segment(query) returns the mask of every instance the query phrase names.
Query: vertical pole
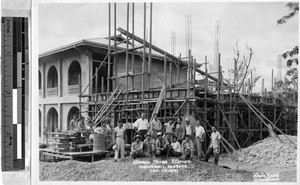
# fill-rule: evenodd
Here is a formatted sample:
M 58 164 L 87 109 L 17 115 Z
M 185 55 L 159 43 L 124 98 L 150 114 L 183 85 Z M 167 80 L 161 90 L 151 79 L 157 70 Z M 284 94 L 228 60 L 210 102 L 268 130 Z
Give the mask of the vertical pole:
M 250 79 L 251 83 L 251 87 L 250 85 L 251 91 L 251 93 L 253 93 L 252 89 L 253 91 L 253 83 L 252 85 L 253 81 L 253 77 L 252 70 L 251 71 L 251 81 Z
M 152 55 L 151 51 L 152 53 L 152 6 L 153 6 L 151 1 L 150 6 L 150 28 L 149 33 L 150 31 L 149 36 L 149 50 L 148 65 L 148 74 L 149 86 L 149 90 L 151 86 L 150 76 L 151 78 L 151 66 L 152 58 L 151 53 Z
M 196 84 L 196 59 L 194 59 L 193 66 L 193 96 L 195 97 L 196 86 L 195 82 Z
M 273 122 L 275 125 L 276 121 L 276 110 L 277 112 L 276 108 L 277 110 L 276 105 L 277 107 L 276 100 L 276 78 L 274 78 L 274 84 L 273 91 L 274 105 L 274 121 Z
M 110 82 L 111 72 L 110 74 L 111 70 L 111 54 L 110 56 L 111 52 L 111 5 L 109 2 L 108 6 L 109 20 L 109 27 L 108 25 L 109 32 L 108 47 L 108 69 L 107 84 L 107 92 L 109 95 L 110 89 Z
M 208 83 L 208 79 L 207 72 L 208 74 L 207 65 L 207 55 L 205 55 L 205 90 L 204 99 L 205 97 L 204 102 L 204 116 L 205 122 L 206 120 L 204 127 L 207 132 L 207 127 L 208 123 L 207 122 L 208 122 L 207 117 L 207 99 Z M 207 145 L 207 141 L 205 138 L 205 146 L 207 146 L 206 143 Z
M 179 83 L 179 74 L 180 76 L 179 72 L 180 74 L 179 68 L 180 70 L 180 63 L 178 59 L 177 72 L 177 83 Z M 181 58 L 181 54 L 180 53 L 179 58 Z
M 190 70 L 191 56 L 191 51 L 189 48 L 188 53 L 188 68 L 187 83 L 187 97 L 190 97 L 190 76 L 191 74 Z M 187 112 L 188 116 L 190 112 L 189 108 L 190 110 L 189 100 L 187 103 Z
M 170 85 L 170 89 L 172 89 L 172 83 L 173 85 L 172 76 L 172 62 L 170 62 L 169 69 L 169 73 Z M 172 96 L 171 95 L 171 97 L 172 97 Z
M 116 51 L 116 44 L 117 46 L 116 39 L 116 3 L 114 3 L 114 51 Z M 113 65 L 113 75 L 114 77 L 116 76 L 116 56 L 114 56 Z M 113 83 L 114 81 L 113 88 L 117 87 L 116 86 L 116 78 L 115 78 L 114 78 Z
M 96 86 L 95 92 L 97 95 L 98 91 L 98 67 L 96 67 L 96 71 L 95 82 L 95 88 Z
M 81 80 L 81 75 L 80 74 L 78 75 L 79 79 L 78 77 L 79 83 L 79 96 L 80 94 L 79 99 L 79 117 L 81 121 L 81 104 L 82 106 L 81 101 L 82 87 L 81 81 L 80 78 Z
M 126 74 L 126 107 L 127 109 L 128 97 L 128 66 L 129 54 L 128 50 L 129 44 L 128 45 L 129 41 L 129 38 L 127 34 L 126 37 L 126 57 L 125 66 L 126 70 L 125 68 Z M 129 30 L 129 3 L 127 3 L 127 33 Z
M 264 94 L 263 96 L 264 92 L 264 79 L 262 79 L 262 92 L 260 93 L 262 93 L 261 97 L 262 95 L 261 99 L 262 97 L 262 102 L 261 111 L 263 114 L 263 108 L 264 98 Z M 262 140 L 262 123 L 260 120 L 260 140 Z
M 146 46 L 146 42 L 145 44 L 146 36 L 146 3 L 144 3 L 144 23 L 143 38 L 143 56 L 142 71 L 142 101 L 144 101 L 144 80 L 145 66 L 146 56 L 145 58 Z
M 101 93 L 104 93 L 104 77 L 102 75 L 101 80 Z
M 248 128 L 249 132 L 251 128 L 251 112 L 249 106 L 248 108 Z M 251 89 L 250 91 L 251 87 L 251 84 L 250 83 L 251 79 L 248 79 L 248 89 L 249 87 L 248 92 L 248 101 L 251 102 L 251 96 L 250 98 Z
M 166 75 L 167 71 L 166 73 L 167 67 L 167 61 L 166 52 L 164 52 L 164 83 L 165 93 L 167 90 L 166 91 L 167 81 L 167 73 Z M 164 100 L 164 123 L 166 123 L 166 103 Z
M 134 3 L 132 3 L 132 35 L 133 33 L 132 42 L 132 47 L 134 47 L 134 40 L 135 42 L 134 37 Z M 133 74 L 134 74 L 134 61 L 135 56 L 134 55 L 134 51 L 132 51 L 132 61 L 131 68 L 132 74 Z M 134 90 L 134 76 L 135 75 L 133 75 L 132 76 L 132 90 Z

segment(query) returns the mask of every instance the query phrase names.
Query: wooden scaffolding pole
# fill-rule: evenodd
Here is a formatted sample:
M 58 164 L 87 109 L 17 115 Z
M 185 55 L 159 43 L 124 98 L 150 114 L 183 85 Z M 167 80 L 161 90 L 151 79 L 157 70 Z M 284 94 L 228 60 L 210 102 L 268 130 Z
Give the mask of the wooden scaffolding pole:
M 132 32 L 134 35 L 134 3 L 132 3 Z M 134 51 L 132 51 L 132 58 L 131 71 L 133 75 L 134 73 L 134 64 L 135 66 L 134 62 L 135 54 L 134 56 Z M 132 90 L 134 90 L 134 75 L 130 76 L 133 78 L 131 78 L 132 82 Z M 132 47 L 136 46 L 134 44 L 134 42 L 135 40 L 133 35 L 132 40 Z
M 187 76 L 187 98 L 190 98 L 190 78 L 191 72 L 190 68 L 191 58 L 191 51 L 189 48 L 188 53 L 188 61 Z M 190 112 L 190 104 L 191 103 L 187 102 L 187 113 L 189 116 Z
M 127 109 L 128 97 L 128 68 L 129 52 L 128 53 L 129 45 L 129 38 L 130 37 L 126 36 L 126 55 L 125 66 L 126 70 L 125 68 L 126 74 L 126 101 L 125 105 L 126 103 L 126 107 Z M 129 3 L 127 3 L 127 32 L 129 29 Z
M 114 52 L 116 52 L 116 48 L 117 44 L 116 41 L 116 3 L 114 3 Z M 114 56 L 113 65 L 113 75 L 116 76 L 116 56 Z M 113 88 L 116 88 L 116 79 L 114 79 L 113 82 Z
M 262 79 L 262 91 L 261 89 L 262 96 L 261 94 L 262 98 L 261 96 L 262 100 L 261 98 L 262 103 L 261 108 L 261 112 L 263 112 L 263 108 L 264 98 L 263 93 L 264 95 L 264 79 Z M 262 125 L 263 124 L 261 120 L 260 125 L 260 140 L 262 140 L 262 128 L 263 130 Z
M 145 85 L 144 87 L 145 83 L 144 85 L 145 68 L 146 54 L 146 3 L 144 3 L 144 23 L 143 38 L 144 36 L 143 41 L 143 56 L 142 71 L 142 101 L 144 101 L 144 93 L 145 87 L 144 89 Z
M 153 4 L 151 1 L 150 6 L 150 23 L 149 38 L 149 48 L 148 63 L 148 81 L 149 86 L 148 86 L 150 90 L 151 84 L 151 70 L 152 54 L 151 56 L 152 52 L 152 8 Z
M 109 34 L 108 39 L 109 37 L 108 42 L 108 69 L 107 84 L 107 92 L 109 95 L 110 91 L 110 85 L 111 69 L 111 5 L 110 2 L 108 7 L 109 21 L 109 25 L 108 27 L 109 31 L 108 29 Z
M 166 52 L 164 55 L 164 88 L 166 93 L 167 79 L 167 73 L 166 75 L 167 71 L 166 73 L 167 67 L 167 61 Z M 166 123 L 166 103 L 164 100 L 164 123 Z

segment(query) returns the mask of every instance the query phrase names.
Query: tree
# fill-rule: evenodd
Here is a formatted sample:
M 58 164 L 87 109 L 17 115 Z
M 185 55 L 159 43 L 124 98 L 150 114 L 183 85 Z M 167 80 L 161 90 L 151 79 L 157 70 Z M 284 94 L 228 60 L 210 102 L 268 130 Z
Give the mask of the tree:
M 239 48 L 238 41 L 236 43 L 236 48 L 233 48 L 234 53 L 235 57 L 233 59 L 235 66 L 233 69 L 229 69 L 229 73 L 234 75 L 232 76 L 228 79 L 224 79 L 227 83 L 231 85 L 237 91 L 235 92 L 240 92 L 243 87 L 243 83 L 251 89 L 256 85 L 256 83 L 260 77 L 261 76 L 259 76 L 252 78 L 252 73 L 254 69 L 250 67 L 250 66 L 254 53 L 251 47 L 247 46 L 246 45 L 246 50 L 247 52 L 242 53 Z M 250 79 L 252 80 L 247 80 Z
M 287 66 L 292 69 L 287 71 L 286 75 L 290 77 L 289 78 L 287 84 L 291 84 L 295 85 L 298 84 L 298 73 L 297 68 L 291 68 L 293 64 L 299 65 L 298 64 L 298 46 L 295 46 L 293 49 L 282 54 L 283 59 L 287 59 Z M 287 20 L 288 20 L 296 15 L 299 11 L 299 3 L 297 2 L 290 2 L 285 5 L 292 11 L 289 14 L 284 16 L 280 19 L 277 22 L 278 25 L 281 25 L 287 22 Z

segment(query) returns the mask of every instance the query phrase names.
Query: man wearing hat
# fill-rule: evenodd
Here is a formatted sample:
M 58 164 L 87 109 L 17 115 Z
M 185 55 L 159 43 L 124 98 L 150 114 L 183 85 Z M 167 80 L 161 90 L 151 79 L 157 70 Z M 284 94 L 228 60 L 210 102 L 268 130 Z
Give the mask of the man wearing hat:
M 186 135 L 186 139 L 184 141 L 183 139 L 182 146 L 182 158 L 183 160 L 190 159 L 192 158 L 194 150 L 194 145 L 192 141 L 191 142 L 191 137 L 190 135 Z
M 137 129 L 137 134 L 142 137 L 141 138 L 143 141 L 145 138 L 145 134 L 146 134 L 149 127 L 149 124 L 147 118 L 146 120 L 146 115 L 147 114 L 143 113 L 141 114 L 141 118 L 137 119 L 134 124 L 133 126 Z
M 118 158 L 119 154 L 120 151 L 121 153 L 121 161 L 124 161 L 125 157 L 124 158 L 125 154 L 125 144 L 124 140 L 125 136 L 125 128 L 123 126 L 122 120 L 118 120 L 118 127 L 115 128 L 115 132 L 116 140 L 115 138 L 116 144 L 115 154 L 114 161 L 116 162 Z
M 220 145 L 221 135 L 217 130 L 215 126 L 210 127 L 212 128 L 211 139 L 208 150 L 207 150 L 206 154 L 205 159 L 204 161 L 208 162 L 209 159 L 212 154 L 214 154 L 214 162 L 217 166 L 218 163 L 220 150 Z
M 144 153 L 146 156 L 147 157 L 152 157 L 154 155 L 155 151 L 155 142 L 150 133 L 149 132 L 145 135 L 146 139 L 144 141 Z
M 169 144 L 167 141 L 168 140 L 163 137 L 161 132 L 158 132 L 157 135 L 158 139 L 157 137 L 156 144 L 156 156 L 166 155 L 168 154 Z
M 136 135 L 134 138 L 135 141 L 132 143 L 131 148 L 130 156 L 134 159 L 138 157 L 142 157 L 144 156 L 143 147 L 143 142 L 141 141 L 141 137 L 140 135 Z

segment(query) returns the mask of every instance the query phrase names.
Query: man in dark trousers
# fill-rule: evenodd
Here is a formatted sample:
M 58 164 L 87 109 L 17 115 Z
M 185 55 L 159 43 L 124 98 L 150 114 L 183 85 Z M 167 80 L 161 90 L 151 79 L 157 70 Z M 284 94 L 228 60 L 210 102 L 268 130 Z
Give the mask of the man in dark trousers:
M 215 126 L 212 126 L 212 131 L 210 139 L 211 137 L 211 139 L 208 150 L 207 149 L 206 155 L 204 161 L 208 162 L 209 159 L 212 154 L 214 154 L 214 162 L 217 166 L 218 163 L 220 150 L 220 145 L 221 135 L 217 130 Z

